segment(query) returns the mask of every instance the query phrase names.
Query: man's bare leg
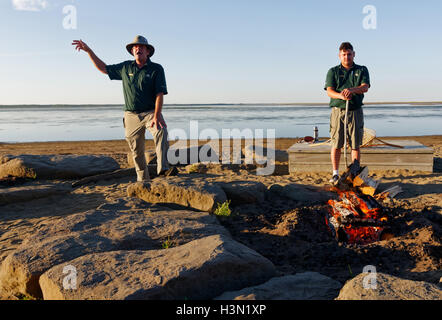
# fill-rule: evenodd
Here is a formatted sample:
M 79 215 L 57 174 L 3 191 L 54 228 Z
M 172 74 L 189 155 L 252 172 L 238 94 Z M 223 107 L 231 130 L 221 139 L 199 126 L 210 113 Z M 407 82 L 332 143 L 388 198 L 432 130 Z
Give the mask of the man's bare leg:
M 358 160 L 360 163 L 360 149 L 352 149 L 351 153 L 352 157 L 352 162 L 354 162 L 354 160 Z
M 338 181 L 339 177 L 339 168 L 341 152 L 341 149 L 331 147 L 331 159 L 333 170 L 333 175 L 329 182 L 335 185 Z
M 341 149 L 333 148 L 331 148 L 331 158 L 332 166 L 334 171 L 339 169 L 340 160 L 341 154 Z

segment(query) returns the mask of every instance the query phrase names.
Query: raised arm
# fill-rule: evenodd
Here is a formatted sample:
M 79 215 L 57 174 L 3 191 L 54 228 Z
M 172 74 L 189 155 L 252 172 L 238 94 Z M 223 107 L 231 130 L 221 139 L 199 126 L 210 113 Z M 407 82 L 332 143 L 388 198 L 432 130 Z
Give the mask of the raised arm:
M 82 50 L 88 53 L 89 56 L 98 70 L 105 74 L 107 74 L 106 68 L 106 64 L 100 59 L 96 56 L 94 52 L 88 47 L 86 43 L 85 43 L 81 40 L 74 40 L 72 44 L 72 45 L 76 46 L 75 49 L 79 51 Z

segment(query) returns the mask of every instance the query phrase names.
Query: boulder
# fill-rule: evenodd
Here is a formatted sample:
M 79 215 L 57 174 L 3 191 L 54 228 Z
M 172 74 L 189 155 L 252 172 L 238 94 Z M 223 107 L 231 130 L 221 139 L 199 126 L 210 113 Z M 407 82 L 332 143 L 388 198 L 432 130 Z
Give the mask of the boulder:
M 45 272 L 39 280 L 44 299 L 89 300 L 97 299 L 104 300 L 125 300 L 210 299 L 227 290 L 234 290 L 266 281 L 275 274 L 275 268 L 271 262 L 254 251 L 226 236 L 220 235 L 213 235 L 170 249 L 143 251 L 139 250 L 127 251 L 118 251 L 90 254 L 56 266 Z M 77 278 L 75 284 L 64 280 L 66 274 L 65 270 L 74 270 Z M 68 286 L 63 287 L 64 281 Z
M 263 202 L 265 199 L 266 186 L 263 183 L 251 181 L 234 181 L 232 182 L 223 182 L 217 183 L 224 191 L 227 197 L 227 199 L 231 200 L 232 205 L 251 204 L 249 203 Z
M 347 282 L 341 290 L 336 300 L 442 300 L 442 290 L 436 285 L 426 282 L 403 279 L 390 275 L 382 273 L 362 273 Z
M 261 164 L 265 163 L 269 160 L 273 160 L 275 162 L 288 162 L 288 152 L 285 150 L 279 150 L 271 148 L 267 148 L 259 145 L 255 146 L 255 145 L 250 144 L 245 146 L 244 150 L 245 158 L 248 159 L 254 159 L 254 161 Z
M 135 197 L 151 203 L 155 203 L 174 204 L 203 211 L 212 212 L 216 209 L 217 205 L 226 201 L 227 199 L 226 195 L 222 188 L 214 184 L 201 179 L 194 179 L 187 177 L 169 177 L 165 178 L 157 178 L 148 183 L 137 182 L 129 185 L 127 189 L 127 195 L 130 197 Z
M 215 216 L 202 212 L 179 210 L 174 210 L 156 205 L 152 205 L 138 199 L 121 199 L 114 202 L 101 205 L 97 209 L 64 217 L 56 223 L 47 224 L 43 222 L 36 227 L 35 233 L 26 238 L 18 248 L 4 259 L 0 269 L 0 284 L 5 291 L 19 292 L 37 297 L 41 296 L 38 280 L 42 273 L 54 266 L 87 254 L 119 250 L 141 250 L 160 249 L 165 241 L 169 241 L 174 247 L 212 234 L 229 234 L 227 230 L 219 224 Z
M 245 288 L 238 291 L 230 292 L 226 292 L 214 299 L 217 300 L 332 300 L 337 297 L 342 286 L 339 282 L 316 272 L 306 272 L 293 275 L 272 278 L 268 281 L 260 285 L 252 287 Z
M 212 142 L 202 145 L 193 145 L 191 142 L 189 146 L 187 140 L 180 140 L 175 143 L 169 148 L 167 157 L 170 164 L 175 165 L 186 165 L 201 162 L 219 163 L 220 159 L 217 150 L 218 143 Z
M 285 197 L 298 202 L 302 205 L 312 205 L 316 204 L 325 203 L 330 199 L 336 198 L 336 194 L 322 189 L 317 187 L 312 186 L 308 186 L 296 184 L 288 184 L 284 185 L 278 184 L 274 184 L 268 187 L 268 191 L 277 195 Z
M 250 164 L 224 164 L 218 163 L 201 162 L 197 163 L 191 164 L 185 167 L 185 171 L 190 174 L 198 174 L 219 175 L 223 176 L 228 175 L 237 175 L 241 173 L 249 173 L 246 171 L 251 171 L 256 170 L 257 166 Z
M 8 188 L 0 189 L 0 205 L 2 205 L 19 202 L 23 202 L 54 195 L 67 193 L 72 190 L 70 186 L 60 185 L 53 185 L 32 185 L 17 187 L 12 187 Z
M 170 146 L 167 156 L 168 162 L 172 165 L 186 165 L 201 162 L 210 162 L 219 163 L 219 157 L 217 153 L 213 143 L 199 146 L 188 146 L 187 141 L 179 141 L 174 144 Z M 147 165 L 148 164 L 157 164 L 157 156 L 155 150 L 146 150 L 145 155 Z M 133 157 L 132 153 L 128 153 L 127 158 L 129 167 L 133 167 L 134 165 Z
M 111 157 L 90 155 L 29 155 L 9 156 L 3 156 L 0 162 L 0 177 L 5 177 L 9 175 L 17 177 L 39 179 L 65 179 L 80 178 L 92 175 L 113 171 L 120 168 L 118 162 Z

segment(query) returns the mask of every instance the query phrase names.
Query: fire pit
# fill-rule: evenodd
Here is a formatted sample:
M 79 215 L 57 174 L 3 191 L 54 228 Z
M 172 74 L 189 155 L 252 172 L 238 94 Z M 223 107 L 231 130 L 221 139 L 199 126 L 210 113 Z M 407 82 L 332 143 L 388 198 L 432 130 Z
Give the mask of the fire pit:
M 388 230 L 388 218 L 379 203 L 372 197 L 368 195 L 360 195 L 353 191 L 339 192 L 340 200 L 329 200 L 328 203 L 330 207 L 329 213 L 326 217 L 326 222 L 333 236 L 339 241 L 355 244 L 367 244 L 381 239 L 384 231 Z
M 382 199 L 393 194 L 386 192 L 381 193 L 374 197 L 375 189 L 379 183 L 368 177 L 368 168 L 359 168 L 359 164 L 356 160 L 347 170 L 343 175 L 339 182 L 332 190 L 338 193 L 339 200 L 328 200 L 329 211 L 325 218 L 325 221 L 331 233 L 339 242 L 343 242 L 351 244 L 366 244 L 391 237 L 391 231 L 388 225 L 389 219 L 382 206 L 375 198 Z M 401 192 L 396 187 L 395 191 Z

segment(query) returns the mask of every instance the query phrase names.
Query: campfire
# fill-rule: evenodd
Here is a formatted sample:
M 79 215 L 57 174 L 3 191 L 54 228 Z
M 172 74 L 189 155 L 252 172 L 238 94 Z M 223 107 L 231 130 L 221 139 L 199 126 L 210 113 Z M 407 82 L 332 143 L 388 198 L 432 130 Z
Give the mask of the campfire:
M 368 177 L 368 171 L 367 167 L 361 168 L 356 160 L 347 170 L 333 189 L 339 196 L 339 200 L 328 200 L 329 211 L 325 219 L 327 225 L 332 234 L 339 242 L 343 242 L 351 244 L 366 244 L 381 240 L 387 239 L 392 236 L 389 226 L 389 218 L 379 201 L 389 197 L 394 197 L 397 193 L 401 192 L 400 187 L 396 186 L 376 195 L 375 194 L 379 182 Z

